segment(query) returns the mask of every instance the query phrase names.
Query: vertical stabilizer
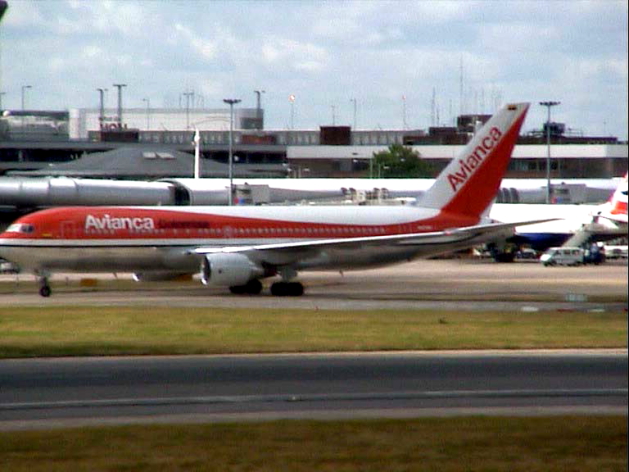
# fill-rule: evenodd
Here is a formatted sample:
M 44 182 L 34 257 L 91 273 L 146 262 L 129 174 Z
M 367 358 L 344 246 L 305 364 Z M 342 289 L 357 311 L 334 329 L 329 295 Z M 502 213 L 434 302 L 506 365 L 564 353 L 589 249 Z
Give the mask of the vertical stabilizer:
M 595 216 L 595 220 L 601 217 L 610 220 L 617 225 L 625 229 L 628 223 L 628 191 L 627 174 L 626 174 L 609 200 L 609 201 L 602 205 Z
M 438 177 L 433 185 L 425 194 L 420 204 L 424 207 L 439 209 L 445 212 L 479 218 L 490 205 L 498 191 L 528 109 L 529 103 L 508 104 L 496 113 L 476 134 L 457 158 L 453 159 Z
M 610 200 L 610 213 L 613 215 L 624 215 L 626 220 L 628 209 L 628 191 L 627 174 L 625 174 L 624 179 L 620 183 L 618 187 L 612 196 Z

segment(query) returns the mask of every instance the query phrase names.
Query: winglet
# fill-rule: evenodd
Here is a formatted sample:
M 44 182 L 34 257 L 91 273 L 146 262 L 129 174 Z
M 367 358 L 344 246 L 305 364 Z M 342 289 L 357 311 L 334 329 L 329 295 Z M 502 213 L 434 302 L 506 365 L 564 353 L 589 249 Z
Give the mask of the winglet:
M 529 103 L 508 104 L 496 113 L 476 134 L 458 157 L 451 161 L 424 196 L 420 206 L 437 209 L 451 213 L 479 218 L 495 198 L 508 165 L 514 147 L 529 107 Z

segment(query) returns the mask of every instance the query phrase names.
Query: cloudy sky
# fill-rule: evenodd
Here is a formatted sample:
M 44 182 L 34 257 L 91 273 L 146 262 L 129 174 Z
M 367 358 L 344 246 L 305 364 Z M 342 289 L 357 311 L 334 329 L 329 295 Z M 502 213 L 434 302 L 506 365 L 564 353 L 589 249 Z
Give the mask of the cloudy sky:
M 628 4 L 627 0 L 389 1 L 281 1 L 186 1 L 8 0 L 10 6 L 0 26 L 0 88 L 3 108 L 20 108 L 22 85 L 32 85 L 26 92 L 26 108 L 61 109 L 99 106 L 98 88 L 108 88 L 107 106 L 117 105 L 112 83 L 125 83 L 124 107 L 143 107 L 147 97 L 152 107 L 179 107 L 183 92 L 194 92 L 196 107 L 220 108 L 223 98 L 242 98 L 242 106 L 255 107 L 255 90 L 264 90 L 262 97 L 267 130 L 289 126 L 292 107 L 295 129 L 314 129 L 331 123 L 354 125 L 354 103 L 358 129 L 426 128 L 434 123 L 449 125 L 458 113 L 492 113 L 501 102 L 533 101 L 525 129 L 541 128 L 547 110 L 536 103 L 555 99 L 562 104 L 552 109 L 553 119 L 588 135 L 614 135 L 626 140 L 628 125 Z

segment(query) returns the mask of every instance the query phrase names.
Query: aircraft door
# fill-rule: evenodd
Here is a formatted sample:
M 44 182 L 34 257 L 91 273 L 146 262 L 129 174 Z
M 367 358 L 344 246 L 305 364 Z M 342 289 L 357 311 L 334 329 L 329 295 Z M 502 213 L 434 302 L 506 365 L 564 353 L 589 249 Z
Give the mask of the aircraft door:
M 61 223 L 61 235 L 60 235 L 62 239 L 75 239 L 77 235 L 76 232 L 76 227 L 74 222 L 72 221 L 65 221 Z

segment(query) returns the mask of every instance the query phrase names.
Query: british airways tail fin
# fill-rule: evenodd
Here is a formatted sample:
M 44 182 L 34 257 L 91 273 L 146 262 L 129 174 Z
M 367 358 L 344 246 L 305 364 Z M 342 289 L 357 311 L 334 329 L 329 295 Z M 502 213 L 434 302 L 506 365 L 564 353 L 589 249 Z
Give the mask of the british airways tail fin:
M 476 134 L 457 158 L 453 159 L 438 177 L 433 185 L 426 193 L 419 204 L 423 207 L 439 209 L 445 212 L 479 218 L 490 205 L 498 191 L 530 103 L 508 104 L 496 113 Z
M 625 174 L 624 178 L 619 184 L 609 201 L 603 205 L 601 211 L 596 216 L 603 217 L 616 223 L 617 224 L 622 224 L 627 225 L 628 221 L 628 191 L 627 174 Z
M 616 215 L 623 215 L 627 216 L 628 208 L 628 184 L 627 179 L 628 177 L 626 173 L 623 179 L 612 196 L 610 200 L 610 207 L 611 205 L 610 213 Z

